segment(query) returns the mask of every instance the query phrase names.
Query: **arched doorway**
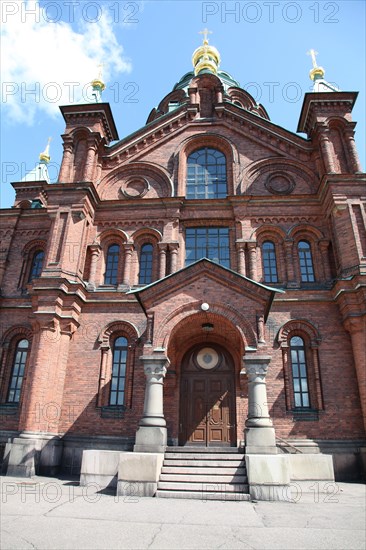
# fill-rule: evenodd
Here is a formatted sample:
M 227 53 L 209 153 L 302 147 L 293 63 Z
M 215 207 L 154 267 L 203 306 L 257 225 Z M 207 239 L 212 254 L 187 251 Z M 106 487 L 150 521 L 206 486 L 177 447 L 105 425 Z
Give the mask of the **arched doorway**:
M 196 345 L 185 354 L 182 362 L 180 392 L 180 408 L 179 445 L 222 446 L 236 446 L 235 389 L 234 363 L 230 354 L 222 347 L 216 344 L 206 342 L 202 344 Z

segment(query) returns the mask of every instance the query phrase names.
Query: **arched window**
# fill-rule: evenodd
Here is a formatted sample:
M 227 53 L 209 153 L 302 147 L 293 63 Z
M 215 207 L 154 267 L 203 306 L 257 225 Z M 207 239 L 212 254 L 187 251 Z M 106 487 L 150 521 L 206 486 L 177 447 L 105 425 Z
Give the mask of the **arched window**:
M 310 244 L 306 241 L 299 241 L 298 246 L 298 251 L 300 268 L 301 280 L 303 282 L 313 282 L 315 281 L 313 264 L 311 251 Z
M 112 370 L 111 385 L 109 403 L 110 406 L 117 406 L 124 405 L 125 397 L 125 392 L 126 370 L 127 361 L 128 343 L 126 337 L 118 337 L 115 341 L 113 347 L 113 359 Z
M 19 403 L 21 390 L 27 358 L 29 346 L 28 340 L 23 339 L 18 342 L 15 350 L 12 367 L 12 371 L 10 381 L 7 399 L 7 403 Z
M 34 253 L 32 260 L 32 262 L 29 274 L 28 282 L 30 282 L 34 279 L 39 277 L 41 274 L 43 266 L 44 256 L 44 252 L 43 250 L 39 250 Z
M 144 244 L 141 248 L 140 255 L 140 259 L 139 284 L 150 284 L 152 281 L 152 275 L 153 253 L 153 248 L 152 244 Z
M 275 283 L 279 282 L 278 281 L 275 246 L 273 242 L 269 241 L 265 241 L 262 246 L 262 252 L 263 274 L 264 282 Z
M 226 159 L 224 154 L 219 151 L 212 148 L 206 147 L 195 151 L 188 156 L 187 163 L 187 172 L 186 195 L 186 199 L 208 199 L 225 198 L 227 195 L 227 186 Z
M 104 279 L 104 283 L 113 285 L 117 284 L 118 266 L 119 260 L 120 248 L 118 244 L 111 244 L 108 248 L 106 259 L 106 267 Z
M 292 371 L 292 376 L 295 408 L 309 408 L 310 406 L 308 379 L 304 340 L 298 336 L 293 336 L 290 340 L 291 363 Z

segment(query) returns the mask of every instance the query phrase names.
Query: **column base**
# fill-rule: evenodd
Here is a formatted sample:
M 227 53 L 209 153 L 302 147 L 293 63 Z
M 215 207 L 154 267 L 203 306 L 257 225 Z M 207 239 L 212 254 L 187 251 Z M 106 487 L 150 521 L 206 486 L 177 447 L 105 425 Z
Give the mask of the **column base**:
M 134 448 L 134 452 L 157 453 L 164 453 L 167 445 L 167 429 L 164 427 L 144 426 L 140 426 L 136 432 L 136 436 Z
M 8 462 L 6 475 L 11 476 L 31 477 L 37 474 L 49 476 L 54 476 L 59 473 L 62 457 L 63 447 L 63 443 L 58 436 L 51 435 L 27 436 L 27 434 L 23 434 L 19 437 L 14 439 L 12 443 L 7 444 L 5 453 L 8 455 Z
M 277 454 L 277 451 L 275 435 L 275 431 L 273 427 L 249 427 L 245 429 L 245 454 Z

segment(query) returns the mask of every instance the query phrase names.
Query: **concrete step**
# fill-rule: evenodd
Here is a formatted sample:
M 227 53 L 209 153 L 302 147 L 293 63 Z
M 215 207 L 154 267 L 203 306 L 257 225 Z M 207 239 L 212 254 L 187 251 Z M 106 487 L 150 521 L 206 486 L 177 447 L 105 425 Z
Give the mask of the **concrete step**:
M 185 459 L 177 459 L 165 458 L 164 461 L 163 466 L 172 466 L 199 467 L 222 468 L 245 468 L 245 461 L 241 460 L 218 460 L 210 459 L 212 460 L 192 459 L 189 460 Z
M 191 499 L 198 499 L 204 501 L 208 500 L 229 501 L 250 501 L 250 495 L 247 493 L 237 493 L 233 492 L 229 493 L 228 492 L 220 493 L 214 493 L 187 491 L 177 491 L 161 490 L 157 490 L 156 495 L 157 498 L 168 498 Z
M 234 447 L 215 447 L 193 446 L 177 446 L 175 447 L 166 447 L 166 454 L 178 452 L 187 454 L 192 453 L 196 453 L 196 452 L 209 454 L 218 453 L 224 454 L 226 453 L 231 454 L 235 453 L 243 455 L 245 450 Z
M 182 482 L 187 483 L 191 482 L 198 483 L 208 483 L 219 484 L 223 483 L 236 484 L 243 484 L 247 483 L 247 476 L 229 475 L 203 475 L 198 472 L 193 475 L 181 474 L 161 474 L 160 477 L 159 482 Z
M 222 454 L 224 453 L 214 453 L 210 454 L 197 452 L 191 453 L 183 453 L 177 452 L 173 453 L 171 452 L 165 454 L 166 459 L 173 460 L 171 459 L 178 460 L 176 459 L 182 460 L 180 459 L 187 460 L 209 460 L 238 461 L 243 460 L 243 455 L 236 454 L 232 453 Z
M 242 483 L 238 483 L 232 484 L 233 483 L 201 482 L 165 482 L 159 480 L 157 489 L 161 490 L 165 489 L 171 491 L 198 491 L 205 494 L 215 492 L 213 493 L 238 492 L 247 493 L 249 489 L 247 484 Z
M 185 466 L 194 466 L 212 468 L 245 468 L 245 460 L 205 460 L 191 459 L 189 460 L 182 458 L 173 459 L 169 457 L 164 459 L 164 466 L 178 466 L 176 465 Z
M 208 467 L 200 466 L 196 463 L 189 466 L 182 466 L 179 464 L 170 465 L 166 466 L 164 465 L 161 472 L 163 474 L 187 474 L 189 475 L 197 473 L 204 475 L 246 475 L 246 468 L 242 467 L 235 468 L 229 467 Z

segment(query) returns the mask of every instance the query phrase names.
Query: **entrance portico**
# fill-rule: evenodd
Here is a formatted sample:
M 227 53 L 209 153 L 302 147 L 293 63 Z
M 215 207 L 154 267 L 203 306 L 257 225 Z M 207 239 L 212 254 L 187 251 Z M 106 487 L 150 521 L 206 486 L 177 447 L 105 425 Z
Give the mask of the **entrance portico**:
M 260 438 L 265 436 L 262 447 L 268 447 L 267 452 L 275 452 L 274 430 L 271 424 L 266 406 L 262 406 L 262 414 L 258 415 L 258 399 L 266 403 L 264 375 L 260 384 L 253 377 L 253 361 L 248 358 L 257 355 L 258 347 L 262 346 L 263 328 L 258 326 L 258 319 L 266 319 L 275 291 L 210 261 L 204 259 L 140 290 L 135 292 L 147 316 L 150 339 L 145 345 L 141 361 L 144 365 L 146 384 L 144 410 L 136 436 L 135 451 L 152 452 L 162 452 L 168 441 L 176 445 L 225 446 L 243 446 L 245 422 L 247 418 L 246 437 L 253 439 L 256 430 L 261 425 Z M 246 380 L 240 384 L 243 356 L 248 368 Z M 222 304 L 219 299 L 225 289 L 226 297 Z M 166 373 L 168 385 L 163 392 L 163 384 Z M 258 443 L 252 445 L 253 451 L 262 444 L 255 438 Z M 168 417 L 164 417 L 164 409 L 169 411 Z M 265 371 L 270 361 L 267 356 Z M 264 365 L 262 355 L 259 364 Z M 168 433 L 165 425 L 168 419 Z

